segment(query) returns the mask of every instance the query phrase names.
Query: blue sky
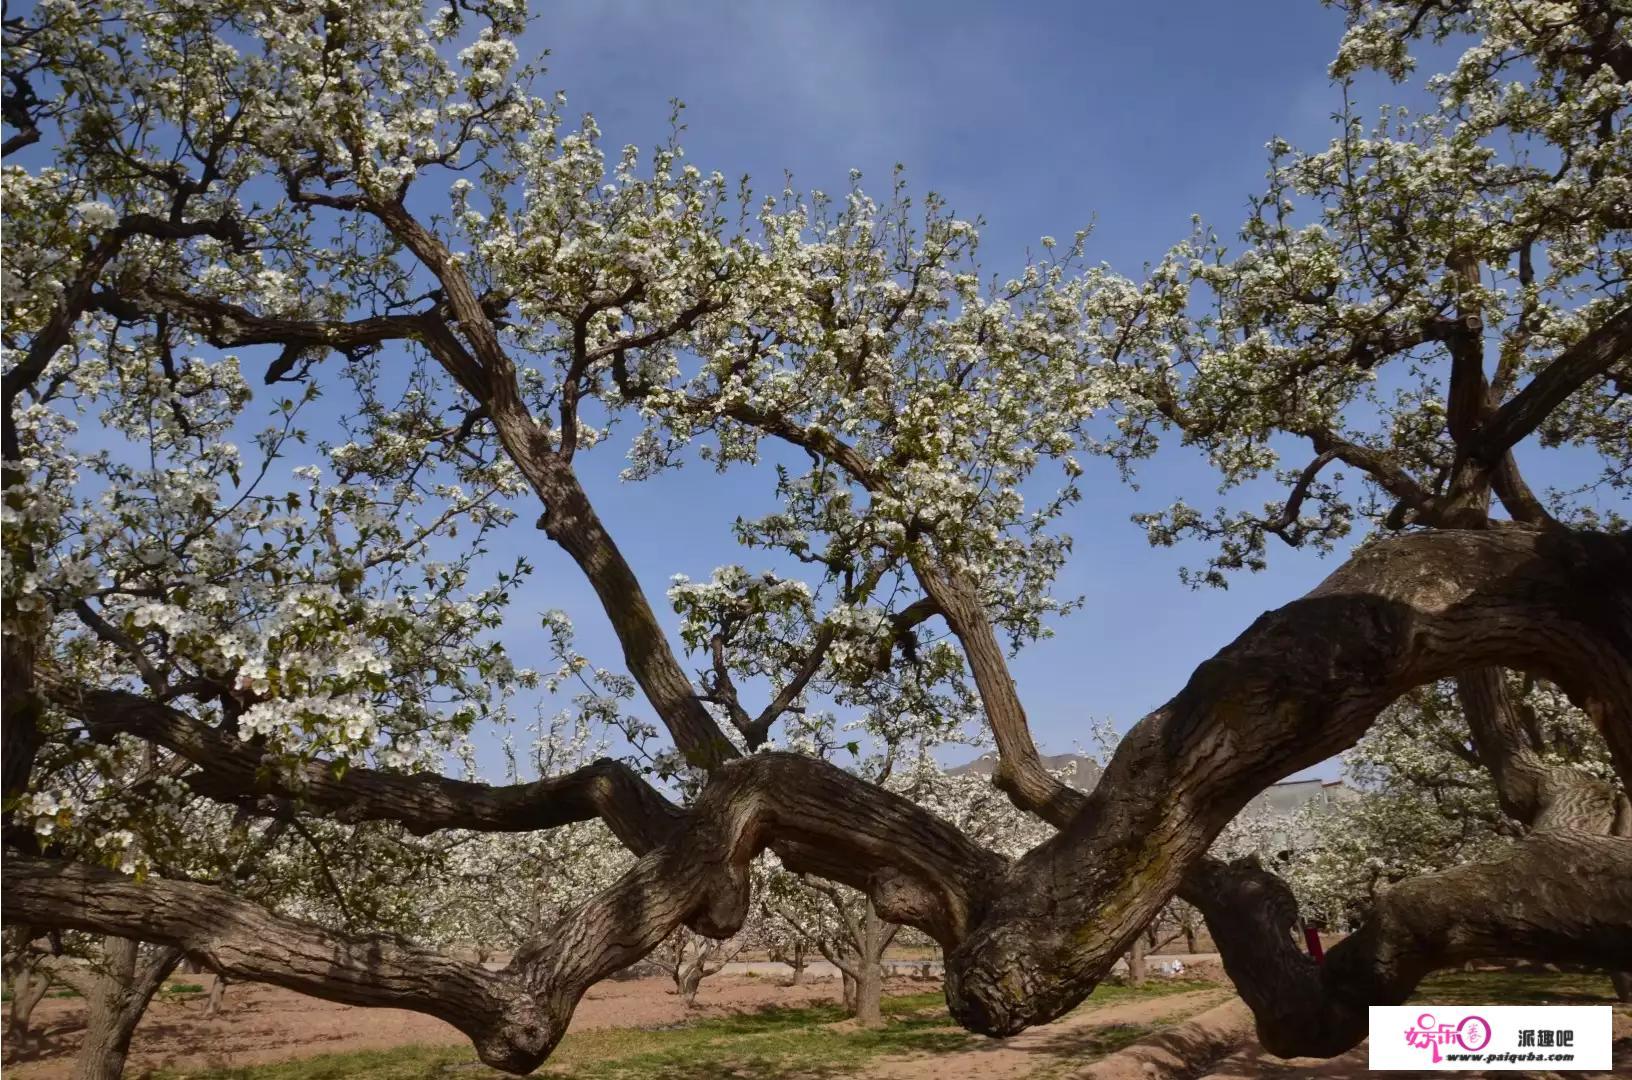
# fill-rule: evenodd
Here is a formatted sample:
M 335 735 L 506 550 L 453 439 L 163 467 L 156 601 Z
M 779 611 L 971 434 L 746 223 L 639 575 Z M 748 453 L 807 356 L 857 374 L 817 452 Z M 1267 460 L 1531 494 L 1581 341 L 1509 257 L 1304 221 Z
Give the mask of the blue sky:
M 1193 213 L 1232 237 L 1266 171 L 1265 143 L 1276 135 L 1308 149 L 1326 145 L 1342 98 L 1325 73 L 1342 31 L 1341 13 L 1310 0 L 1184 1 L 1139 5 L 1088 2 L 1012 5 L 946 0 L 902 0 L 892 3 L 563 0 L 545 5 L 523 43 L 524 57 L 550 51 L 537 91 L 565 90 L 570 112 L 594 112 L 609 150 L 630 142 L 647 148 L 668 138 L 671 98 L 686 102 L 684 145 L 690 162 L 777 192 L 790 171 L 796 188 L 841 191 L 856 167 L 873 193 L 887 194 L 892 166 L 903 163 L 913 192 L 938 190 L 960 217 L 984 217 L 982 254 L 988 273 L 1016 272 L 1042 235 L 1065 237 L 1092 223 L 1089 257 L 1131 275 L 1188 234 Z M 1089 462 L 1082 500 L 1063 521 L 1077 544 L 1058 591 L 1087 603 L 1012 663 L 1037 739 L 1046 751 L 1062 751 L 1089 737 L 1089 721 L 1108 718 L 1121 730 L 1179 691 L 1193 668 L 1246 628 L 1259 613 L 1297 598 L 1333 569 L 1333 561 L 1275 546 L 1268 572 L 1234 577 L 1228 590 L 1193 591 L 1178 581 L 1178 568 L 1205 560 L 1202 548 L 1152 550 L 1130 516 L 1180 499 L 1210 508 L 1218 478 L 1197 454 L 1173 446 L 1142 467 L 1135 492 L 1102 463 Z M 675 625 L 663 595 L 672 574 L 704 579 L 720 563 L 774 566 L 733 544 L 731 523 L 772 508 L 769 470 L 717 473 L 697 465 L 640 485 L 619 482 L 622 461 L 616 440 L 577 458 L 587 489 L 666 622 Z M 515 525 L 493 541 L 490 566 L 507 566 L 524 553 L 538 571 L 516 594 L 503 637 L 519 665 L 548 667 L 539 612 L 564 608 L 577 624 L 579 645 L 598 665 L 618 667 L 618 647 L 592 591 L 572 562 L 531 526 L 537 506 L 524 502 Z M 1583 457 L 1520 451 L 1534 485 L 1586 479 Z M 1360 88 L 1367 103 L 1407 100 L 1410 90 L 1373 81 Z M 332 437 L 333 399 L 310 418 L 319 437 Z M 271 355 L 245 358 L 255 370 Z
M 1092 222 L 1091 256 L 1130 274 L 1187 233 L 1194 212 L 1232 232 L 1265 174 L 1264 144 L 1275 134 L 1302 145 L 1324 145 L 1339 98 L 1324 71 L 1341 32 L 1340 14 L 1307 0 L 1132 5 L 1099 3 L 664 3 L 576 1 L 547 7 L 526 42 L 552 51 L 540 89 L 567 91 L 570 113 L 593 111 L 609 146 L 657 143 L 667 135 L 670 97 L 685 101 L 687 159 L 705 170 L 753 174 L 758 188 L 776 190 L 789 170 L 797 187 L 842 190 L 849 168 L 860 168 L 882 194 L 896 161 L 905 164 L 913 190 L 940 190 L 960 217 L 984 216 L 983 255 L 991 273 L 1015 270 L 1042 234 L 1065 236 Z M 1060 623 L 1056 637 L 1022 653 L 1014 667 L 1039 743 L 1063 751 L 1087 736 L 1088 719 L 1109 717 L 1122 729 L 1177 691 L 1195 665 L 1243 630 L 1259 612 L 1297 597 L 1334 566 L 1304 553 L 1276 550 L 1269 572 L 1237 579 L 1228 591 L 1193 591 L 1178 582 L 1177 567 L 1200 560 L 1200 551 L 1152 551 L 1129 514 L 1166 505 L 1181 494 L 1204 506 L 1217 480 L 1196 455 L 1165 453 L 1141 473 L 1142 491 L 1129 491 L 1107 467 L 1090 472 L 1084 500 L 1065 523 L 1078 544 L 1060 591 L 1087 597 L 1084 609 Z M 722 478 L 700 467 L 641 485 L 619 484 L 615 452 L 581 456 L 586 485 L 656 602 L 676 571 L 700 579 L 722 561 L 753 561 L 729 541 L 733 517 L 767 504 L 769 481 L 741 471 Z M 525 664 L 533 609 L 560 606 L 572 613 L 591 658 L 610 665 L 616 648 L 589 591 L 565 557 L 521 533 L 540 572 L 518 599 L 513 648 Z

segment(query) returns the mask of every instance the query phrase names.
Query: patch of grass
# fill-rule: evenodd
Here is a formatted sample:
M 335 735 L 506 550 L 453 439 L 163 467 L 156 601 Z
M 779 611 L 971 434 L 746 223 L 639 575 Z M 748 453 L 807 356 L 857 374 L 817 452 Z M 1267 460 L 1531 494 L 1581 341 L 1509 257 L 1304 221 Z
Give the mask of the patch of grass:
M 354 1080 L 363 1076 L 375 1080 L 426 1080 L 467 1076 L 485 1078 L 505 1075 L 473 1063 L 470 1052 L 465 1048 L 410 1045 L 385 1050 L 338 1053 L 265 1065 L 217 1070 L 162 1071 L 154 1075 L 165 1080 L 320 1080 Z
M 163 992 L 167 994 L 180 995 L 203 993 L 205 988 L 199 984 L 183 983 L 174 983 L 163 988 Z
M 1521 1005 L 1551 1003 L 1616 1004 L 1617 998 L 1609 975 L 1599 972 L 1500 971 L 1442 972 L 1425 979 L 1417 988 L 1411 999 L 1452 1004 L 1484 1004 Z
M 878 1029 L 833 1027 L 844 1016 L 839 1006 L 774 1007 L 662 1029 L 608 1029 L 567 1035 L 537 1075 L 605 1080 L 664 1077 L 685 1080 L 773 1076 L 795 1072 L 808 1077 L 854 1076 L 876 1055 L 955 1050 L 976 1042 L 976 1037 L 948 1027 L 945 1015 L 924 1015 L 917 999 L 940 995 L 914 995 L 885 1001 L 887 1022 Z M 495 1080 L 504 1075 L 476 1063 L 467 1048 L 407 1046 L 390 1050 L 327 1055 L 276 1064 L 221 1070 L 163 1072 L 163 1080 L 344 1080 L 364 1076 L 377 1080 Z
M 1143 986 L 1134 987 L 1119 979 L 1111 979 L 1101 983 L 1094 991 L 1074 1012 L 1082 1012 L 1135 1000 L 1163 997 L 1195 991 L 1221 989 L 1219 984 L 1205 980 L 1189 979 L 1152 978 L 1147 980 Z
M 1059 1080 L 1079 1072 L 1085 1064 L 1122 1049 L 1166 1026 L 1170 1019 L 1166 1018 L 1152 1025 L 1132 1024 L 1114 1024 L 1095 1029 L 1091 1037 L 1073 1044 L 1071 1051 L 1060 1059 L 1027 1073 L 1027 1080 Z
M 586 1080 L 629 1080 L 658 1077 L 694 1080 L 798 1074 L 809 1077 L 849 1076 L 860 1072 L 869 1060 L 880 1055 L 947 1052 L 971 1045 L 977 1038 L 948 1026 L 945 1016 L 914 1013 L 891 1016 L 881 1028 L 869 1029 L 833 1026 L 842 1014 L 836 1007 L 768 1009 L 657 1032 L 614 1030 L 585 1033 L 581 1038 L 565 1040 L 540 1073 L 551 1076 L 582 1077 Z

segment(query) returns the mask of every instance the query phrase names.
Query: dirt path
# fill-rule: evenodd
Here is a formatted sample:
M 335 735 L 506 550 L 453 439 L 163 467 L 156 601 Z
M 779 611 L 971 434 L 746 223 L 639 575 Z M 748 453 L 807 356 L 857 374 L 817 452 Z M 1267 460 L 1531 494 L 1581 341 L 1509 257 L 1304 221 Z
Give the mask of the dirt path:
M 1088 1057 L 1098 1056 L 1127 1043 L 1128 1026 L 1148 1027 L 1186 1017 L 1227 999 L 1231 992 L 1223 989 L 1197 991 L 1082 1010 L 1048 1025 L 1002 1040 L 987 1040 L 967 1050 L 940 1054 L 880 1058 L 869 1064 L 866 1076 L 883 1080 L 954 1080 L 958 1077 L 1007 1080 L 1063 1073 Z
M 867 1076 L 898 1080 L 959 1080 L 978 1077 L 1011 1080 L 1082 1076 L 1100 1080 L 1134 1080 L 1175 1075 L 1165 1059 L 1145 1054 L 1117 1054 L 1104 1058 L 1102 1066 L 1082 1064 L 1085 1058 L 1099 1057 L 1130 1043 L 1116 1032 L 1133 1024 L 1151 1028 L 1208 1011 L 1198 1022 L 1213 1018 L 1215 1028 L 1230 1030 L 1229 1041 L 1239 1038 L 1247 1041 L 1200 1076 L 1200 1080 L 1355 1080 L 1380 1075 L 1367 1069 L 1368 1049 L 1366 1042 L 1334 1059 L 1280 1059 L 1265 1052 L 1251 1035 L 1250 1019 L 1229 990 L 1220 988 L 1085 1010 L 1042 1028 L 1032 1029 L 1010 1039 L 988 1042 L 961 1052 L 880 1059 L 867 1070 Z M 1560 1080 L 1566 1075 L 1584 1080 L 1611 1080 L 1632 1075 L 1632 1011 L 1617 1007 L 1613 1026 L 1615 1071 L 1559 1074 L 1542 1072 L 1460 1073 L 1467 1078 L 1544 1077 Z M 1390 1073 L 1405 1080 L 1444 1077 L 1443 1072 Z M 1212 1007 L 1224 1002 L 1235 1002 L 1236 1010 Z M 1242 1024 L 1233 1013 L 1240 1012 L 1250 1022 Z

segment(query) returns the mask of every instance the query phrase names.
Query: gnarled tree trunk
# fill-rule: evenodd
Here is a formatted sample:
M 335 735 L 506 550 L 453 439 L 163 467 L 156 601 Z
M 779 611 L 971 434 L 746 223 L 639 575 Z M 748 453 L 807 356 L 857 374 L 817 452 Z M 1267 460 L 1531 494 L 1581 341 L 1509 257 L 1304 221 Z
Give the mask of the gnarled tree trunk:
M 1282 1056 L 1337 1054 L 1365 1036 L 1368 1005 L 1400 1003 L 1428 972 L 1474 958 L 1498 956 L 1621 967 L 1632 960 L 1632 839 L 1613 835 L 1619 816 L 1615 789 L 1575 768 L 1546 765 L 1534 746 L 1499 669 L 1486 667 L 1459 674 L 1458 690 L 1476 751 L 1494 779 L 1504 811 L 1531 832 L 1494 858 L 1407 880 L 1382 893 L 1361 929 L 1334 947 L 1318 966 L 1290 942 L 1297 904 L 1283 882 L 1248 859 L 1227 865 L 1204 859 L 1185 880 L 1185 897 L 1204 911 L 1229 975 L 1255 1012 L 1263 1046 Z

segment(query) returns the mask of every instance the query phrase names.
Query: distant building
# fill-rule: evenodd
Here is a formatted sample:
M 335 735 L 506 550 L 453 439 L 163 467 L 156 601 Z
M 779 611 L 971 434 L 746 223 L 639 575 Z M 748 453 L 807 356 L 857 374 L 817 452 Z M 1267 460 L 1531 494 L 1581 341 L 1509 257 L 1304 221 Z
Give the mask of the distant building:
M 1085 755 L 1067 754 L 1043 755 L 1040 760 L 1047 770 L 1057 774 L 1069 769 L 1069 773 L 1064 777 L 1069 786 L 1087 793 L 1094 788 L 1102 772 L 1101 766 L 1092 758 Z M 969 762 L 946 770 L 949 775 L 974 775 L 986 777 L 992 776 L 998 759 L 996 751 L 989 751 Z
M 1276 833 L 1271 843 L 1272 851 L 1287 852 L 1301 848 L 1313 841 L 1313 835 L 1308 828 L 1291 829 L 1291 825 L 1300 811 L 1312 804 L 1324 806 L 1359 799 L 1360 793 L 1339 780 L 1308 779 L 1280 782 L 1266 789 L 1247 804 L 1242 814 L 1260 813 L 1285 820 L 1288 827 Z
M 1298 812 L 1311 803 L 1326 805 L 1358 799 L 1360 794 L 1340 780 L 1305 779 L 1284 781 L 1270 786 L 1248 803 L 1243 814 L 1262 813 L 1291 820 Z M 1067 769 L 1071 770 L 1065 778 L 1069 785 L 1084 792 L 1092 791 L 1104 771 L 1097 761 L 1086 755 L 1067 753 L 1040 757 L 1044 767 L 1055 774 Z M 973 775 L 991 777 L 999 757 L 995 751 L 988 751 L 968 763 L 948 769 L 949 775 Z M 1277 840 L 1276 847 L 1282 850 L 1296 848 L 1311 839 L 1305 835 L 1289 834 Z
M 1289 815 L 1295 813 L 1311 803 L 1328 804 L 1351 801 L 1359 797 L 1359 793 L 1340 780 L 1305 779 L 1285 781 L 1272 785 L 1249 802 L 1248 810 L 1263 809 L 1271 813 Z

